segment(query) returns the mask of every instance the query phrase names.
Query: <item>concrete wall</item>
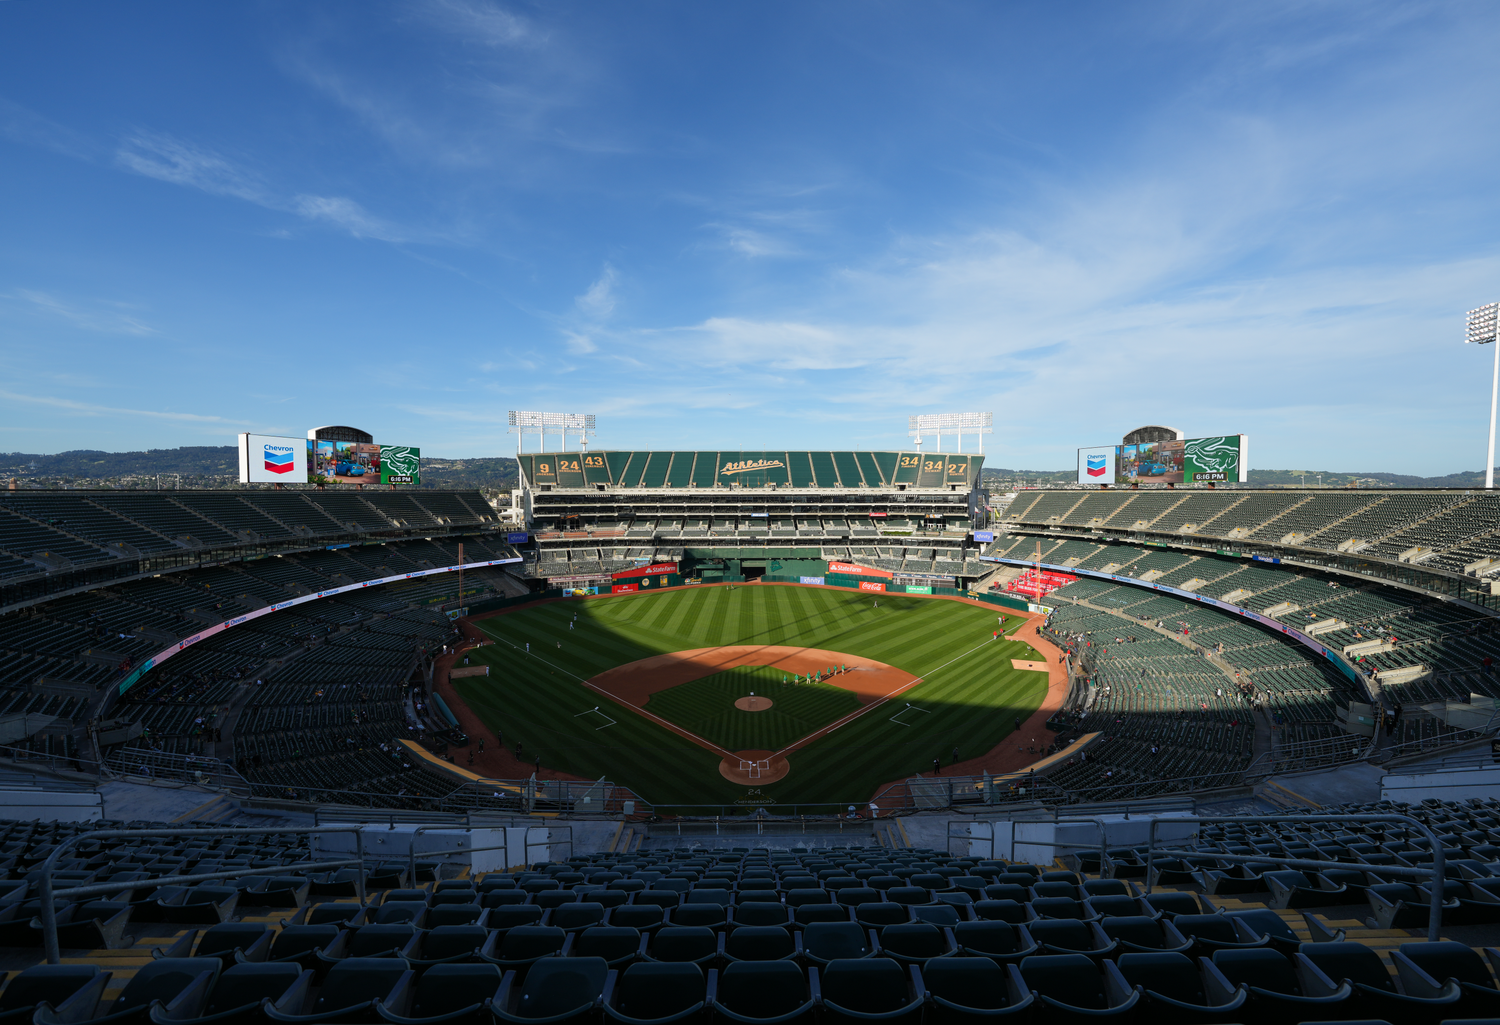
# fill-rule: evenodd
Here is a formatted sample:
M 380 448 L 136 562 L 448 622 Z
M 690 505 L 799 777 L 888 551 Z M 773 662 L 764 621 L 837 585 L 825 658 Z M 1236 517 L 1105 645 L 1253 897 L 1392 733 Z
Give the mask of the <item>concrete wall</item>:
M 452 828 L 425 830 L 417 835 L 418 825 L 412 824 L 367 823 L 362 826 L 366 858 L 371 862 L 408 859 L 414 844 L 418 860 L 437 860 L 468 867 L 476 874 L 492 871 L 517 870 L 531 863 L 565 859 L 572 853 L 566 843 L 568 831 L 539 826 Z M 353 833 L 331 833 L 314 836 L 314 849 L 322 853 L 351 855 L 358 849 Z M 438 855 L 438 851 L 453 852 Z
M 1447 801 L 1463 800 L 1471 797 L 1484 798 L 1500 797 L 1500 765 L 1465 767 L 1418 773 L 1384 775 L 1381 779 L 1381 799 L 1407 803 L 1417 803 L 1428 798 L 1436 798 Z
M 23 820 L 41 819 L 46 821 L 85 822 L 97 821 L 103 818 L 103 799 L 97 791 L 51 791 L 36 789 L 17 789 L 13 790 L 0 790 L 0 818 Z
M 1084 849 L 1097 849 L 1101 843 L 1100 828 L 1103 827 L 1103 842 L 1110 847 L 1146 845 L 1152 819 L 1161 821 L 1156 831 L 1157 846 L 1196 837 L 1197 823 L 1171 822 L 1173 818 L 1190 817 L 1188 812 L 1166 812 L 1149 816 L 1103 815 L 1096 821 L 1042 821 L 986 820 L 953 825 L 953 833 L 958 836 L 966 825 L 969 838 L 966 852 L 962 840 L 953 839 L 950 846 L 954 854 L 980 858 L 991 858 L 1047 864 L 1057 857 Z

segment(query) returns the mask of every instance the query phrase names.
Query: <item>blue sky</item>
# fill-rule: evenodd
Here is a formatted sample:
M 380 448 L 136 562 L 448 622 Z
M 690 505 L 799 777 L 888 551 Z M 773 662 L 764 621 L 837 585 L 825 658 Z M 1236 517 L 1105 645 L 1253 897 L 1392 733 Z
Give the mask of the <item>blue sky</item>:
M 909 413 L 993 410 L 990 465 L 1052 469 L 1144 422 L 1251 436 L 1252 466 L 1440 474 L 1483 466 L 1491 352 L 1461 344 L 1464 310 L 1500 297 L 1500 78 L 1494 70 L 1500 8 L 1490 4 L 495 3 L 478 0 L 246 2 L 0 1 L 0 450 L 36 452 L 229 444 L 240 430 L 301 435 L 312 425 L 347 422 L 436 456 L 508 455 L 507 409 L 597 412 L 597 447 L 899 447 Z

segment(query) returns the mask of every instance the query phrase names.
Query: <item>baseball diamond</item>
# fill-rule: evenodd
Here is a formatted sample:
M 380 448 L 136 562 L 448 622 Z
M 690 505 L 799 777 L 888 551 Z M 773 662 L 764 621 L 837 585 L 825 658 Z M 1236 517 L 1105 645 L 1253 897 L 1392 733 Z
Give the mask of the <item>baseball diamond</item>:
M 994 636 L 994 610 L 961 602 L 889 595 L 877 607 L 862 594 L 837 589 L 760 584 L 747 587 L 703 587 L 547 603 L 479 619 L 475 625 L 492 641 L 470 653 L 493 668 L 489 677 L 453 681 L 458 695 L 484 724 L 557 770 L 593 780 L 606 776 L 658 805 L 721 804 L 745 797 L 719 768 L 778 757 L 786 761 L 784 776 L 760 785 L 763 803 L 808 803 L 864 799 L 896 774 L 930 771 L 935 757 L 947 764 L 955 748 L 967 759 L 992 750 L 1041 704 L 1049 686 L 1045 671 L 1018 669 L 1012 660 L 1040 661 L 1041 655 L 1020 640 Z M 864 715 L 897 694 L 931 711 L 912 727 L 892 725 L 884 715 Z M 602 696 L 627 715 L 615 714 L 618 724 L 603 733 L 574 720 L 574 712 L 599 705 Z M 772 697 L 773 708 L 752 713 L 734 706 L 752 691 Z

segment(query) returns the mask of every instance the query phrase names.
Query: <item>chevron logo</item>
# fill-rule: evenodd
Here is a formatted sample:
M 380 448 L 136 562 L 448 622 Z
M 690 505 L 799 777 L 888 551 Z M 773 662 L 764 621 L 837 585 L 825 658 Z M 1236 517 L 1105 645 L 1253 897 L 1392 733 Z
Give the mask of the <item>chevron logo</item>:
M 288 446 L 275 446 L 267 444 L 264 448 L 264 465 L 267 472 L 282 474 L 290 472 L 295 468 L 294 451 Z
M 1107 469 L 1107 458 L 1103 455 L 1090 455 L 1086 457 L 1086 471 L 1089 476 L 1101 476 L 1105 474 Z

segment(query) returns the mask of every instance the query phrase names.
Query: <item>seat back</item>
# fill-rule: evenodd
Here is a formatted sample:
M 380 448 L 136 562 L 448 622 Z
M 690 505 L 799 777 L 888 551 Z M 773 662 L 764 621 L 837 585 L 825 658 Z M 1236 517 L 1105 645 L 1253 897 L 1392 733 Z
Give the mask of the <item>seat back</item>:
M 244 950 L 250 947 L 270 930 L 264 923 L 241 923 L 223 923 L 211 927 L 199 939 L 196 950 L 196 956 L 203 957 L 222 953 L 230 954 L 237 949 Z
M 1300 943 L 1299 953 L 1305 955 L 1335 984 L 1345 980 L 1392 992 L 1396 989 L 1392 977 L 1385 967 L 1378 953 L 1361 943 L 1340 942 Z
M 1159 953 L 1128 953 L 1120 955 L 1115 963 L 1128 984 L 1133 987 L 1139 987 L 1177 1001 L 1201 1006 L 1206 1004 L 1207 1000 L 1199 970 L 1192 960 L 1182 953 L 1163 952 Z
M 1155 911 L 1162 912 L 1175 916 L 1196 916 L 1201 914 L 1201 908 L 1197 899 L 1193 894 L 1184 892 L 1156 892 L 1144 898 Z
M 955 940 L 961 948 L 987 955 L 1000 955 L 1013 953 L 1019 950 L 1021 941 L 1018 932 L 1011 924 L 1001 921 L 958 922 L 953 928 Z
M 795 951 L 795 943 L 791 932 L 781 926 L 745 926 L 736 929 L 727 936 L 725 946 L 726 953 L 730 956 L 741 960 L 756 961 L 769 961 L 791 956 Z
M 867 886 L 861 887 L 847 887 L 839 889 L 836 894 L 837 902 L 842 905 L 855 906 L 860 904 L 881 901 L 880 891 Z
M 766 902 L 742 902 L 735 907 L 733 916 L 736 926 L 780 926 L 787 922 L 788 915 L 787 908 L 780 903 Z
M 1241 942 L 1232 920 L 1221 914 L 1196 914 L 1192 915 L 1179 915 L 1172 920 L 1173 924 L 1186 939 L 1204 939 L 1217 942 L 1234 943 Z
M 609 918 L 610 924 L 642 930 L 653 928 L 661 925 L 664 917 L 661 907 L 651 906 L 626 905 L 611 910 Z
M 923 969 L 923 978 L 927 989 L 933 996 L 966 1008 L 993 1010 L 1008 1006 L 1005 971 L 988 958 L 940 958 L 930 961 Z
M 221 963 L 215 958 L 162 958 L 143 965 L 126 985 L 111 1007 L 111 1014 L 149 1005 L 154 1000 L 159 999 L 168 1003 L 205 971 L 210 971 L 217 979 Z
M 543 914 L 543 909 L 534 905 L 502 906 L 491 909 L 488 924 L 490 928 L 503 930 L 540 923 Z
M 1440 984 L 1450 978 L 1466 983 L 1493 989 L 1495 984 L 1480 955 L 1464 944 L 1451 941 L 1400 944 L 1399 951 Z
M 1288 995 L 1300 995 L 1301 991 L 1295 971 L 1289 959 L 1274 949 L 1261 948 L 1216 950 L 1212 962 L 1232 985 L 1245 984 L 1272 992 Z
M 597 956 L 611 962 L 632 955 L 639 949 L 640 931 L 634 928 L 619 926 L 595 926 L 584 930 L 579 934 L 572 949 L 573 956 Z
M 483 946 L 488 937 L 487 931 L 478 925 L 441 925 L 433 928 L 424 935 L 421 957 L 425 960 L 437 960 L 469 954 Z
M 808 1001 L 807 986 L 801 969 L 788 961 L 746 961 L 729 964 L 719 976 L 716 1003 L 737 1014 L 754 1019 L 769 1019 L 792 1013 Z
M 869 926 L 882 927 L 908 922 L 910 914 L 905 906 L 889 902 L 869 903 L 858 905 L 855 912 L 856 921 Z
M 301 972 L 299 965 L 288 963 L 263 962 L 232 965 L 222 973 L 215 984 L 204 1009 L 206 1016 L 258 1004 L 264 999 L 276 1000 L 299 979 Z
M 580 929 L 603 923 L 605 912 L 602 903 L 589 902 L 560 905 L 552 914 L 551 924 L 562 929 Z
M 1022 959 L 1019 969 L 1027 987 L 1041 995 L 1062 1004 L 1085 1009 L 1102 1010 L 1108 1006 L 1101 974 L 1091 959 L 1081 954 L 1034 956 Z
M 1128 917 L 1106 917 L 1100 921 L 1100 927 L 1107 937 L 1124 941 L 1139 946 L 1161 949 L 1166 943 L 1161 926 L 1157 920 L 1142 916 L 1130 916 Z
M 313 1007 L 313 1013 L 323 1013 L 360 1006 L 388 996 L 407 969 L 405 960 L 392 958 L 346 958 L 333 966 L 324 980 Z
M 1094 948 L 1093 938 L 1086 924 L 1077 920 L 1058 919 L 1037 921 L 1028 924 L 1028 928 L 1036 942 L 1071 951 L 1086 951 Z
M 717 943 L 714 932 L 710 928 L 699 926 L 666 926 L 656 933 L 648 949 L 654 960 L 672 962 L 695 961 L 717 953 Z
M 600 957 L 549 958 L 536 964 L 528 973 L 517 1003 L 517 1012 L 520 1017 L 536 1019 L 552 1017 L 572 1011 L 585 1009 L 596 1001 L 602 992 L 608 970 L 605 960 Z
M 0 1012 L 12 1011 L 44 1001 L 57 1006 L 101 972 L 97 965 L 55 965 L 41 964 L 27 968 L 13 979 L 0 995 Z
M 292 925 L 282 927 L 271 947 L 270 957 L 276 960 L 327 946 L 336 940 L 340 933 L 339 927 L 332 924 Z
M 559 952 L 564 945 L 566 937 L 562 929 L 551 926 L 519 926 L 508 931 L 500 943 L 499 955 L 502 960 L 515 961 L 531 960 Z
M 915 922 L 888 926 L 880 935 L 881 948 L 903 957 L 917 959 L 937 957 L 946 951 L 947 945 L 941 931 L 930 923 Z
M 370 957 L 402 949 L 410 943 L 416 932 L 414 926 L 402 924 L 379 924 L 364 926 L 355 931 L 348 944 L 347 957 Z
M 897 962 L 888 958 L 871 958 L 855 960 L 835 960 L 829 963 L 820 976 L 823 1001 L 841 1008 L 865 1014 L 887 1013 L 904 1007 L 910 999 L 906 973 Z
M 843 958 L 862 958 L 869 955 L 870 947 L 867 932 L 857 923 L 846 921 L 808 924 L 803 932 L 804 951 L 816 960 L 827 961 Z
M 706 994 L 706 982 L 702 970 L 694 963 L 648 963 L 633 964 L 623 972 L 617 984 L 615 1006 L 620 1014 L 638 1020 L 652 1020 L 670 1017 L 681 1013 L 704 1001 Z

